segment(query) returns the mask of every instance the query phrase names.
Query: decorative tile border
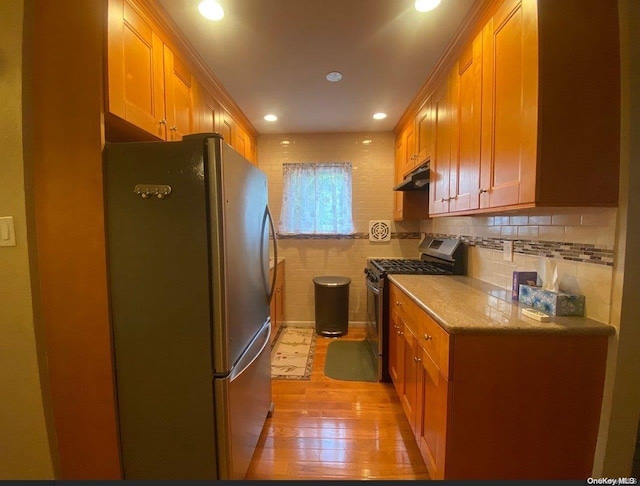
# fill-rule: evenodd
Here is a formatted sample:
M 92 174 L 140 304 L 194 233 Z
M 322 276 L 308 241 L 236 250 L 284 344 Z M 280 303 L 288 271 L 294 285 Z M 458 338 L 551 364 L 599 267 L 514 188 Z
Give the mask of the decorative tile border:
M 613 266 L 614 258 L 614 253 L 612 249 L 599 247 L 593 244 L 548 241 L 522 240 L 513 239 L 515 253 L 566 260 L 610 266 Z M 454 235 L 428 233 L 428 236 L 439 237 L 449 237 L 454 236 L 459 238 L 471 246 L 488 249 L 502 251 L 503 247 L 503 242 L 511 239 L 505 238 L 492 238 Z
M 324 234 L 326 235 L 318 234 L 319 235 L 300 234 L 278 234 L 277 237 L 280 240 L 286 239 L 307 240 L 324 240 L 347 239 L 369 239 L 369 232 L 361 232 L 347 235 Z M 391 239 L 421 239 L 421 232 L 402 232 L 400 233 L 391 233 Z

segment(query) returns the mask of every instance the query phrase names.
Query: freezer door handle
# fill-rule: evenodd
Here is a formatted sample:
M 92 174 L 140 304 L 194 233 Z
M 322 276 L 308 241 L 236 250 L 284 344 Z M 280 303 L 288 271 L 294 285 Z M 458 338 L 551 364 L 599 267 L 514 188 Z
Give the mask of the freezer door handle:
M 270 342 L 271 328 L 270 321 L 266 321 L 263 325 L 262 329 L 255 337 L 231 371 L 229 375 L 230 382 L 232 382 L 241 376 L 246 370 L 250 368 L 255 361 L 261 356 L 266 347 Z
M 274 294 L 277 275 L 278 267 L 277 265 L 278 261 L 277 243 L 275 226 L 274 221 L 269 208 L 267 204 L 265 214 L 268 219 L 271 230 L 273 236 L 274 246 L 274 269 L 272 277 L 271 285 L 268 294 L 268 301 L 271 302 Z M 268 246 L 268 238 L 266 243 Z

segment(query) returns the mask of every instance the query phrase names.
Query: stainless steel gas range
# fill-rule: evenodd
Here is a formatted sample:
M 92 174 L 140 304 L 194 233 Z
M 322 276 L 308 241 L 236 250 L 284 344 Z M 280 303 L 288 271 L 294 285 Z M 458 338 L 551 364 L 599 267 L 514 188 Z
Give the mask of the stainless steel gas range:
M 466 275 L 467 261 L 467 247 L 465 243 L 456 238 L 442 238 L 426 236 L 421 242 L 418 249 L 419 259 L 383 259 L 369 258 L 365 269 L 367 294 L 367 340 L 371 346 L 372 355 L 376 362 L 379 381 L 390 381 L 387 363 L 388 349 L 389 316 L 387 291 L 388 287 L 387 276 L 391 274 L 440 275 Z

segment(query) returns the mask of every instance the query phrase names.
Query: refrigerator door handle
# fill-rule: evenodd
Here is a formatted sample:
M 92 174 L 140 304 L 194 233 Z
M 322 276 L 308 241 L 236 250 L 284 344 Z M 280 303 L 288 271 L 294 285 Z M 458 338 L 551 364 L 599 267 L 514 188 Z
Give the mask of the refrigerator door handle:
M 263 325 L 263 328 L 256 336 L 245 352 L 244 355 L 237 363 L 234 367 L 229 376 L 229 382 L 232 382 L 241 376 L 246 370 L 250 368 L 255 361 L 261 356 L 266 347 L 270 343 L 271 327 L 268 322 Z M 259 351 L 255 351 L 255 347 L 260 347 Z M 261 338 L 263 342 L 260 343 Z
M 268 301 L 271 302 L 274 294 L 277 275 L 278 267 L 278 258 L 277 245 L 276 232 L 273 218 L 269 208 L 267 204 L 266 208 L 266 212 L 273 237 L 274 245 L 274 266 L 271 284 L 268 294 Z M 267 242 L 268 245 L 268 239 Z

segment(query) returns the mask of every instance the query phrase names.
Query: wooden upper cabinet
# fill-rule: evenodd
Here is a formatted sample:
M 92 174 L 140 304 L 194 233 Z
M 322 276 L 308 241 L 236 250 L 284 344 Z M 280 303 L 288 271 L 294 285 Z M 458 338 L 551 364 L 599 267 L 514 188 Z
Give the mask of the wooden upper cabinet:
M 537 154 L 536 150 L 538 89 L 538 44 L 535 1 L 507 0 L 485 26 L 483 30 L 484 47 L 483 52 L 483 143 L 480 205 L 484 208 L 535 202 L 536 162 Z
M 255 164 L 254 165 L 258 166 L 257 153 L 257 142 L 255 138 L 250 136 L 249 137 L 248 152 L 246 156 L 248 160 Z
M 247 157 L 249 144 L 248 134 L 239 125 L 236 130 L 236 134 L 234 146 L 237 151 L 243 156 Z
M 157 138 L 161 140 L 174 141 L 181 140 L 185 134 L 200 132 L 217 132 L 222 134 L 224 140 L 256 164 L 256 152 L 254 130 L 218 82 L 198 67 L 198 60 L 194 59 L 190 46 L 185 46 L 179 34 L 164 19 L 159 6 L 145 0 L 108 0 L 106 116 L 107 138 L 117 137 L 119 141 Z
M 433 123 L 432 100 L 430 96 L 421 106 L 415 119 L 415 139 L 416 153 L 417 153 L 414 165 L 420 165 L 431 158 L 433 143 Z
M 230 145 L 235 147 L 236 122 L 235 121 L 230 114 L 226 109 L 222 108 L 220 112 L 219 123 L 219 127 L 218 131 L 222 136 L 224 140 Z
M 405 139 L 401 136 L 396 139 L 395 154 L 395 174 L 394 185 L 398 183 L 402 180 L 403 176 L 404 163 L 406 156 Z M 394 191 L 394 205 L 393 218 L 395 221 L 399 221 L 403 219 L 403 193 L 399 191 Z
M 165 45 L 164 48 L 164 71 L 165 93 L 165 111 L 168 129 L 166 139 L 172 141 L 181 140 L 184 135 L 195 132 L 194 127 L 195 123 L 194 110 L 194 93 L 196 89 L 196 81 L 192 74 L 180 59 Z
M 197 87 L 197 113 L 196 117 L 198 121 L 197 131 L 201 133 L 213 133 L 218 131 L 218 120 L 220 112 L 220 107 L 217 101 L 203 86 L 198 84 Z
M 483 67 L 481 177 L 480 208 L 498 208 L 542 206 L 611 206 L 617 204 L 619 176 L 619 128 L 620 90 L 617 9 L 615 2 L 603 2 L 596 0 L 565 0 L 558 2 L 527 0 L 506 0 L 483 28 Z
M 194 132 L 194 115 L 193 92 L 195 88 L 195 79 L 184 64 L 162 40 L 154 27 L 134 5 L 126 0 L 109 0 L 108 52 L 108 76 L 107 103 L 109 112 L 163 140 L 181 140 L 183 135 Z
M 107 104 L 109 112 L 162 139 L 166 139 L 166 126 L 164 102 L 163 42 L 150 25 L 130 3 L 122 0 L 110 0 L 108 14 L 108 66 L 107 73 L 108 81 Z
M 620 62 L 616 3 L 593 0 L 506 0 L 493 6 L 484 24 L 471 25 L 454 58 L 445 60 L 424 89 L 425 95 L 414 117 L 418 162 L 426 158 L 423 141 L 431 130 L 431 152 L 430 215 L 467 214 L 532 207 L 616 206 L 618 198 L 619 166 Z
M 449 78 L 443 80 L 433 93 L 433 130 L 434 140 L 433 155 L 430 166 L 429 209 L 429 215 L 449 212 L 450 188 L 451 139 L 452 119 L 449 95 Z
M 415 127 L 413 123 L 409 123 L 402 133 L 403 140 L 404 138 L 405 153 L 403 161 L 402 174 L 403 176 L 410 172 L 416 165 L 417 156 L 416 147 L 416 138 Z
M 449 212 L 477 209 L 479 205 L 481 139 L 482 51 L 482 38 L 480 34 L 467 48 L 454 66 L 451 76 L 451 104 L 452 124 L 450 178 Z

